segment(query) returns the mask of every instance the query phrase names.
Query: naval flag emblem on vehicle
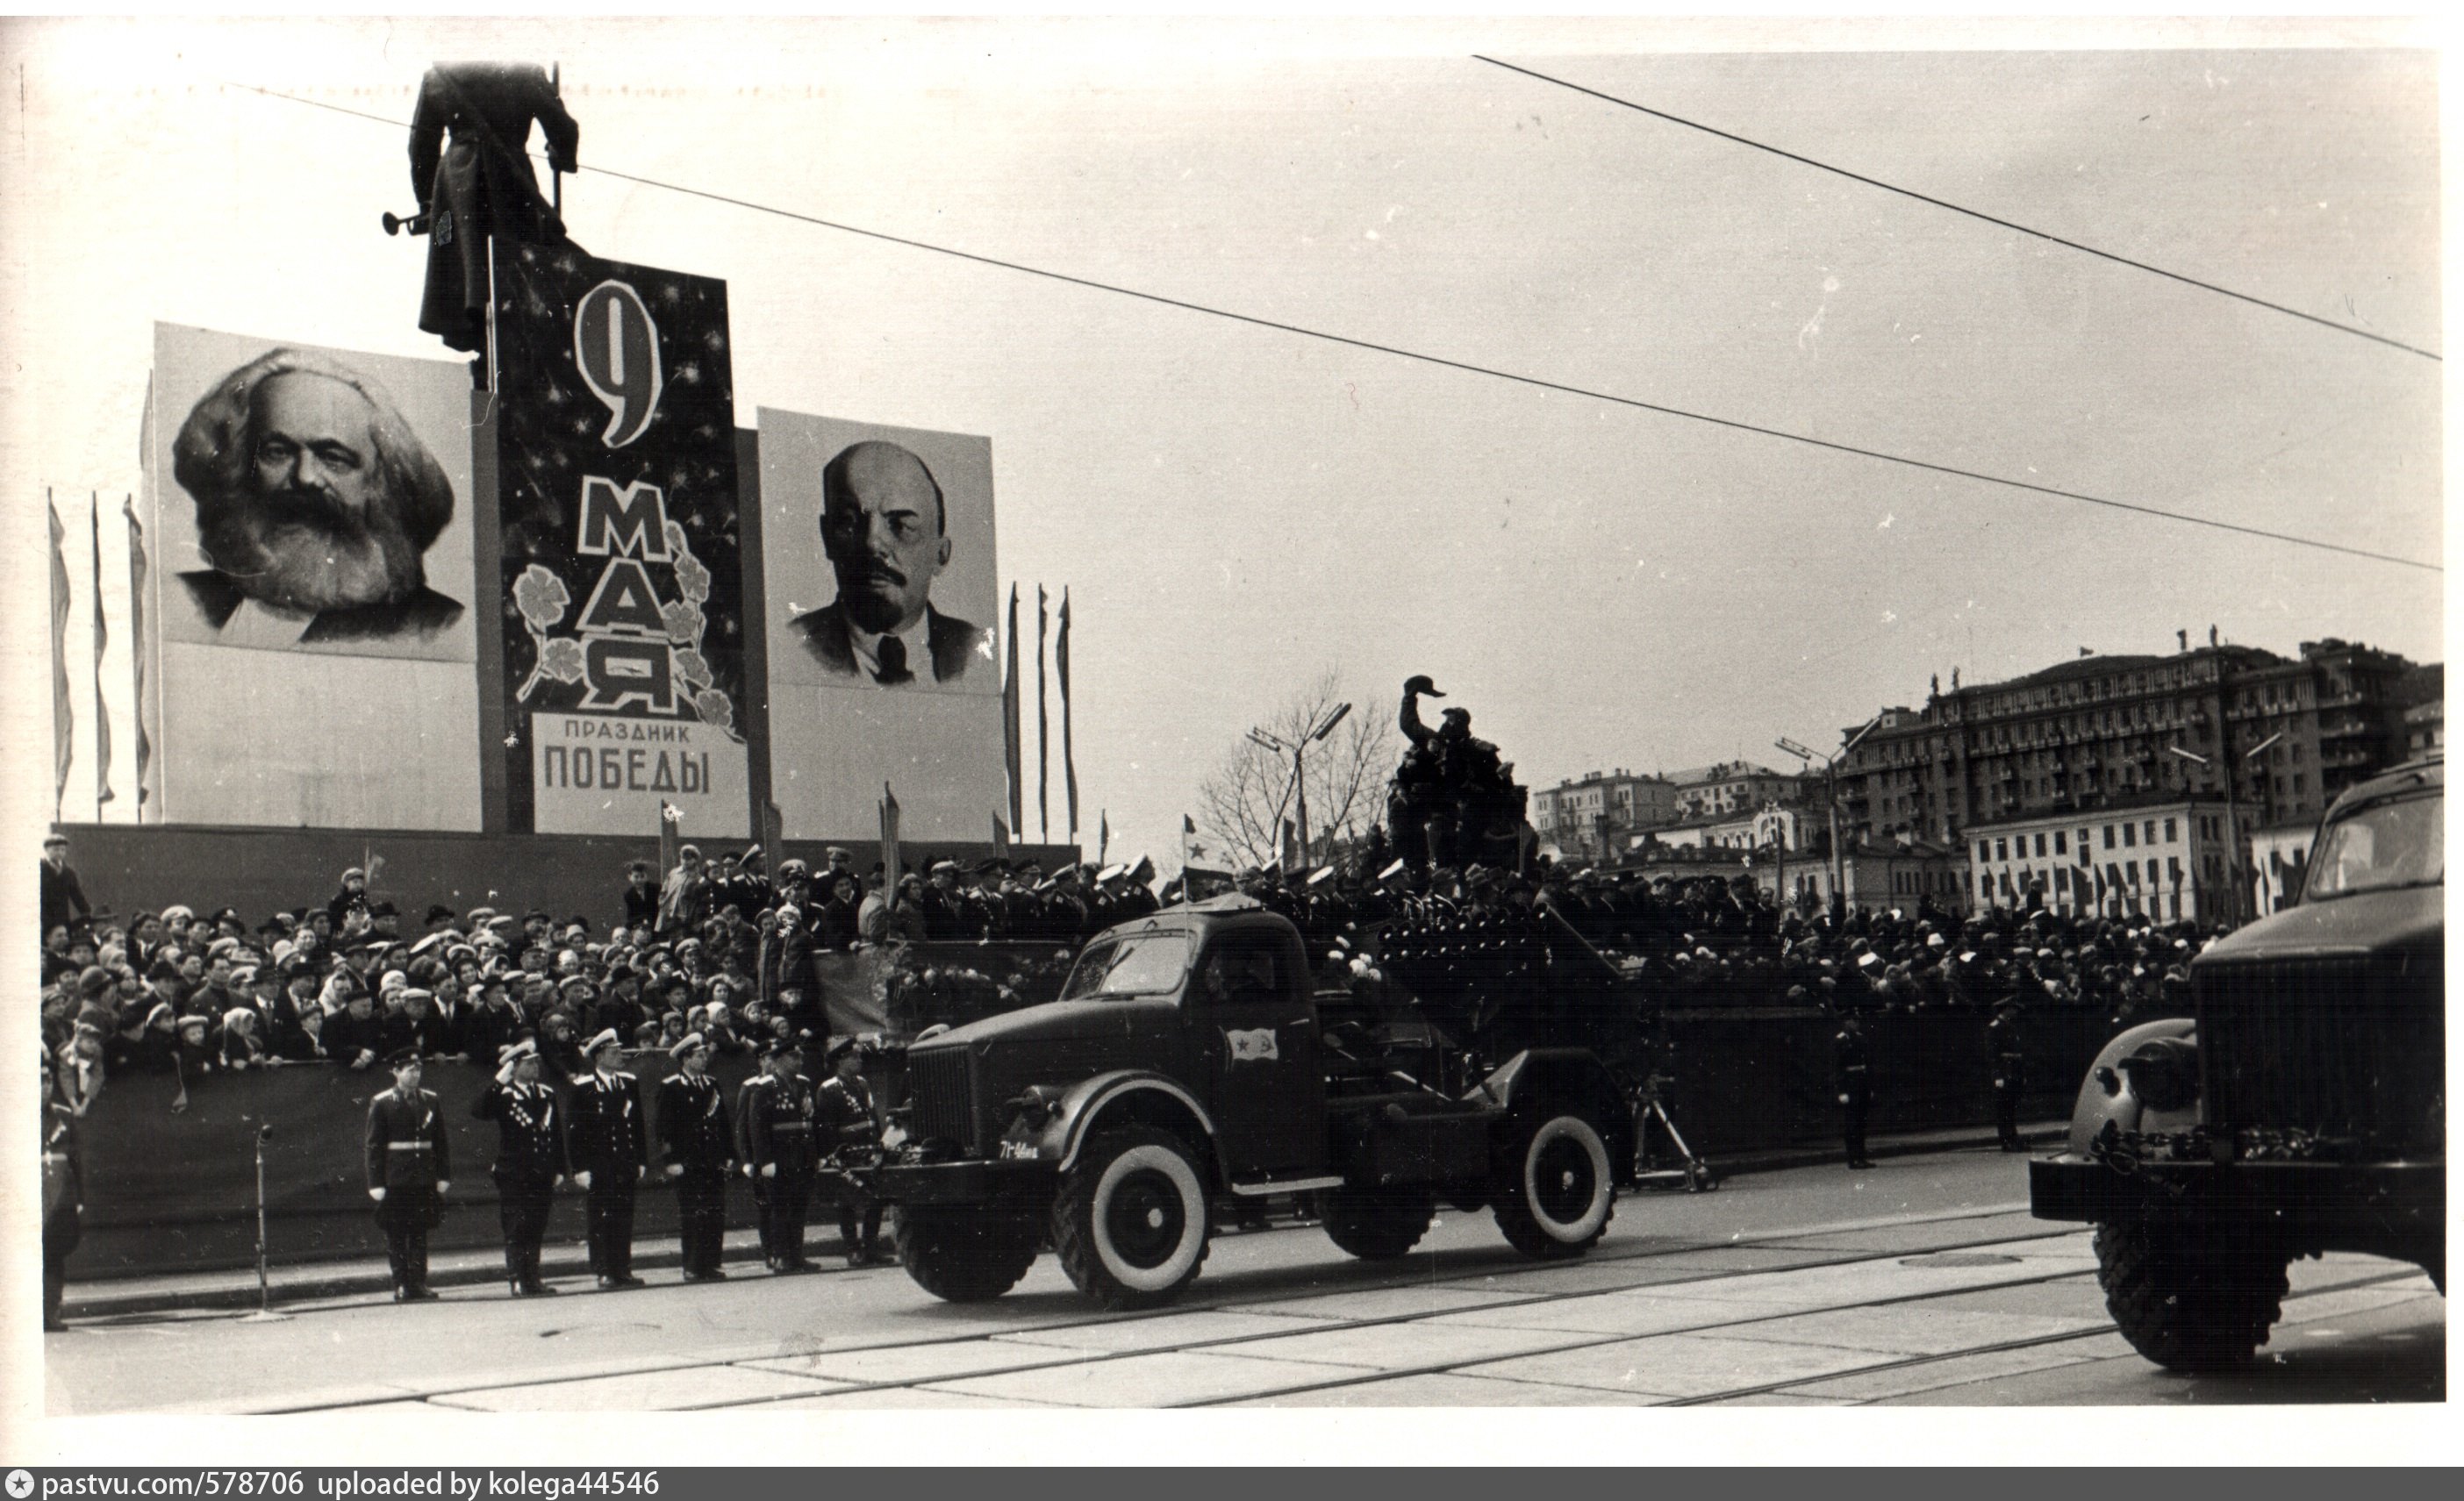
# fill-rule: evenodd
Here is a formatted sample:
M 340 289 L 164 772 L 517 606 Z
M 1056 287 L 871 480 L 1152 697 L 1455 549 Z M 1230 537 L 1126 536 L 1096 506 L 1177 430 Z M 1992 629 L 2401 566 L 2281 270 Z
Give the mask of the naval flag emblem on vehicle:
M 1224 1030 L 1232 1061 L 1270 1061 L 1279 1059 L 1276 1030 L 1272 1027 L 1251 1030 Z

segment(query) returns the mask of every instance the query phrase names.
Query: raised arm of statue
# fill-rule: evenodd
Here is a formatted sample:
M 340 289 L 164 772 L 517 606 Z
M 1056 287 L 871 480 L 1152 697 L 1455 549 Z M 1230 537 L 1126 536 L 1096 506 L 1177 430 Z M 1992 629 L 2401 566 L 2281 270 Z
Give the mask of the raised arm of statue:
M 1415 675 L 1404 685 L 1398 723 L 1402 733 L 1416 746 L 1422 745 L 1434 738 L 1434 732 L 1423 724 L 1418 712 L 1417 700 L 1423 693 L 1433 697 L 1444 697 L 1434 686 L 1433 682 L 1426 675 Z

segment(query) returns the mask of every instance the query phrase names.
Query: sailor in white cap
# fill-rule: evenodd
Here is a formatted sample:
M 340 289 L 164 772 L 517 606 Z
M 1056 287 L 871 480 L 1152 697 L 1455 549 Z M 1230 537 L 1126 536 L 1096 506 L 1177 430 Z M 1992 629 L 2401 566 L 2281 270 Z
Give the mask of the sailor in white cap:
M 665 1174 L 677 1192 L 684 1279 L 690 1283 L 723 1279 L 721 1265 L 727 1183 L 734 1157 L 733 1128 L 723 1091 L 708 1071 L 713 1047 L 705 1034 L 693 1032 L 667 1049 L 681 1070 L 660 1083 L 657 1096 L 658 1129 Z
M 536 1042 L 526 1037 L 499 1050 L 500 1065 L 493 1084 L 482 1090 L 473 1106 L 474 1117 L 497 1121 L 500 1149 L 491 1172 L 499 1191 L 499 1207 L 510 1290 L 516 1297 L 553 1294 L 557 1290 L 544 1284 L 540 1270 L 540 1250 L 556 1187 L 567 1170 L 563 1115 L 552 1090 L 541 1081 L 541 1064 Z
M 593 1072 L 578 1082 L 568 1100 L 568 1142 L 575 1181 L 587 1191 L 587 1240 L 590 1265 L 602 1291 L 642 1286 L 642 1280 L 632 1275 L 630 1263 L 636 1191 L 648 1166 L 647 1124 L 636 1080 L 621 1068 L 621 1039 L 612 1028 L 592 1036 L 582 1049 Z

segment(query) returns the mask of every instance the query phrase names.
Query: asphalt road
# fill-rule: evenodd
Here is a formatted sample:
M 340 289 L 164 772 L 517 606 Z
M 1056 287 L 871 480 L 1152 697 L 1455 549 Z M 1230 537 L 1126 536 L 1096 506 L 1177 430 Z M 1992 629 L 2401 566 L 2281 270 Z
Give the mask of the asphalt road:
M 457 1412 L 988 1406 L 1805 1404 L 1872 1403 L 2047 1404 L 2419 1402 L 2444 1399 L 2445 1303 L 2414 1269 L 2357 1256 L 2297 1264 L 2284 1324 L 2249 1371 L 2188 1379 L 2160 1371 L 2132 1354 L 2105 1318 L 2085 1230 L 2028 1218 L 2020 1157 L 1964 1151 L 1890 1160 L 1868 1173 L 1823 1166 L 1738 1178 L 1708 1195 L 1645 1193 L 1621 1200 L 1607 1239 L 1584 1261 L 1539 1265 L 1511 1253 L 1485 1214 L 1443 1213 L 1419 1251 L 1400 1263 L 1353 1262 L 1311 1227 L 1221 1235 L 1184 1304 L 1164 1314 L 1107 1316 L 1077 1296 L 1049 1256 L 1007 1298 L 965 1307 L 934 1301 L 893 1266 L 783 1279 L 738 1272 L 727 1285 L 685 1288 L 667 1272 L 645 1290 L 514 1302 L 490 1286 L 407 1308 L 364 1298 L 296 1306 L 275 1322 L 219 1313 L 94 1321 L 44 1339 L 48 1409 L 56 1416 L 136 1410 L 309 1412 L 346 1407 L 454 1421 Z

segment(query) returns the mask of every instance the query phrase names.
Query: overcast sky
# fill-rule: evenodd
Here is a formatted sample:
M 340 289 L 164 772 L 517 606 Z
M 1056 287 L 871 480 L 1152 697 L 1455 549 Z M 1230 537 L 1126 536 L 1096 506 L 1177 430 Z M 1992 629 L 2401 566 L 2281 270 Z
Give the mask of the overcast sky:
M 2439 352 L 2436 58 L 2394 50 L 1890 51 L 1906 33 L 1825 32 L 1853 50 L 1767 52 L 1783 33 L 1623 23 L 1173 27 L 931 23 L 547 26 L 301 24 L 14 28 L 5 227 L 15 360 L 5 374 L 11 494 L 137 489 L 138 425 L 156 319 L 433 359 L 447 352 L 414 328 L 424 242 L 384 238 L 377 214 L 412 208 L 403 131 L 234 88 L 252 83 L 406 120 L 421 69 L 438 56 L 556 59 L 591 164 L 1173 297 L 1830 440 L 2424 560 L 2442 556 L 2439 363 L 1973 221 L 1482 63 L 1483 52 L 2008 219 Z M 1072 588 L 1078 753 L 1088 829 L 1109 809 L 1116 853 L 1171 855 L 1199 776 L 1294 685 L 1336 666 L 1365 711 L 1388 716 L 1404 676 L 1430 673 L 1537 787 L 1596 768 L 1672 769 L 1738 755 L 1778 763 L 1777 734 L 1822 746 L 1884 704 L 1922 704 L 1931 674 L 1982 683 L 2095 651 L 2171 651 L 2177 628 L 2283 651 L 2329 634 L 2437 659 L 2443 576 L 1950 478 L 1219 319 L 584 173 L 564 193 L 574 237 L 596 253 L 729 280 L 739 424 L 763 405 L 991 437 L 1003 578 Z M 12 532 L 13 681 L 43 702 L 39 506 Z

